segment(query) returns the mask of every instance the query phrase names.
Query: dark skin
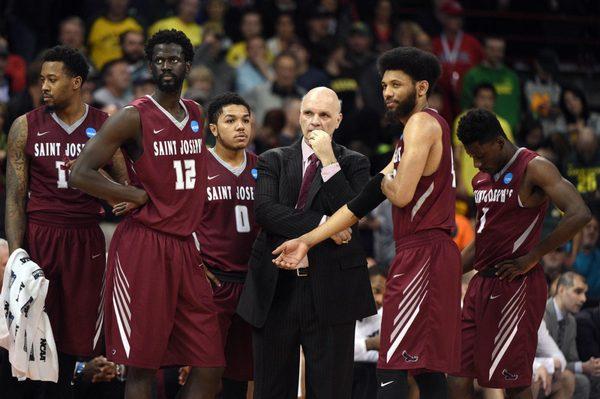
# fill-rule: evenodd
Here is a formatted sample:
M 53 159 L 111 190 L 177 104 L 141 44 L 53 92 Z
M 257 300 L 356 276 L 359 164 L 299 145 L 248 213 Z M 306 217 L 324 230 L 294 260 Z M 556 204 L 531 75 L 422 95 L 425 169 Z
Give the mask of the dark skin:
M 148 194 L 143 190 L 132 186 L 110 183 L 97 171 L 118 148 L 123 147 L 134 161 L 141 157 L 143 150 L 140 117 L 136 107 L 125 107 L 108 120 L 94 138 L 87 144 L 74 166 L 69 180 L 70 184 L 90 194 L 117 204 L 113 209 L 114 213 L 123 214 L 130 210 L 144 205 L 148 200 Z M 181 95 L 181 84 L 191 68 L 191 60 L 186 60 L 181 46 L 173 43 L 155 45 L 149 67 L 158 86 L 152 97 L 179 121 L 185 119 L 185 111 L 179 102 Z M 179 397 L 205 399 L 214 398 L 218 390 L 223 368 L 203 368 L 193 367 Z M 151 398 L 151 388 L 157 370 L 134 367 L 129 367 L 125 395 L 127 399 Z
M 510 281 L 530 271 L 541 259 L 544 255 L 567 242 L 591 219 L 590 211 L 573 185 L 563 178 L 553 164 L 542 157 L 538 157 L 529 162 L 518 194 L 524 207 L 529 208 L 534 208 L 539 206 L 547 199 L 553 202 L 564 214 L 559 224 L 551 234 L 539 243 L 527 254 L 518 258 L 505 260 L 494 266 L 500 279 L 506 279 Z M 473 158 L 475 166 L 482 171 L 493 175 L 499 172 L 510 160 L 518 149 L 504 137 L 499 137 L 489 143 L 482 144 L 476 143 L 466 146 L 467 153 Z M 473 379 L 458 377 L 448 378 L 450 398 L 470 398 L 473 394 Z M 463 274 L 473 269 L 476 240 L 462 251 Z M 510 388 L 506 390 L 508 398 L 529 399 L 533 398 L 530 386 Z
M 8 141 L 6 186 L 7 190 L 6 201 L 6 232 L 10 252 L 24 246 L 24 238 L 27 220 L 25 210 L 29 180 L 29 159 L 25 152 L 28 130 L 27 117 L 23 115 L 16 119 L 9 132 Z M 40 78 L 42 94 L 44 103 L 53 108 L 58 117 L 67 124 L 72 124 L 81 118 L 85 112 L 85 105 L 82 99 L 81 88 L 83 81 L 80 76 L 74 76 L 67 70 L 61 61 L 43 62 Z M 113 166 L 109 171 L 111 179 L 122 182 L 128 177 L 121 152 L 112 152 L 103 166 L 112 159 Z M 66 160 L 68 167 L 73 160 Z

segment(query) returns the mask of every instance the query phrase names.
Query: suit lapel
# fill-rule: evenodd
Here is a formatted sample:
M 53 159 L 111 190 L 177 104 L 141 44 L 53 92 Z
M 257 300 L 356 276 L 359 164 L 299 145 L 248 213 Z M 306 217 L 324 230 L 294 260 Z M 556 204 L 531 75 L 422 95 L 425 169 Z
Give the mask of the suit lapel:
M 298 198 L 302 182 L 302 158 L 301 139 L 294 143 L 291 147 L 290 157 L 288 159 L 286 163 L 286 173 L 289 180 L 289 188 L 290 198 L 293 207 L 295 205 Z

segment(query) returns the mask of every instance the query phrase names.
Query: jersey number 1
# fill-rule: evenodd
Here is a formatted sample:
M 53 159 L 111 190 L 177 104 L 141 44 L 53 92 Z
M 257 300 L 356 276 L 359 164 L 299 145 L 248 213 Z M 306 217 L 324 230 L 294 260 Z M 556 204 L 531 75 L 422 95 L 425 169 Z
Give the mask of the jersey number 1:
M 173 163 L 176 173 L 175 190 L 193 189 L 195 185 L 196 170 L 195 167 L 195 160 L 191 159 L 180 161 L 182 160 L 174 160 Z
M 64 169 L 65 162 L 61 161 L 55 161 L 55 166 L 58 172 L 57 188 L 64 189 L 68 188 L 67 174 L 67 170 Z

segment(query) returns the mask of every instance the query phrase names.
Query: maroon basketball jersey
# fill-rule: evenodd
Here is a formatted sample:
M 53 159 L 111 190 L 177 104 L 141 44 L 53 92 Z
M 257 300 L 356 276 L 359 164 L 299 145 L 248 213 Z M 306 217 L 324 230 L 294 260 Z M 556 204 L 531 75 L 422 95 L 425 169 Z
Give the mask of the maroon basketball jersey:
M 487 267 L 493 267 L 500 261 L 517 258 L 526 254 L 540 241 L 541 229 L 548 203 L 547 201 L 535 208 L 526 208 L 521 205 L 518 194 L 527 166 L 532 159 L 536 158 L 539 154 L 521 147 L 502 170 L 492 177 L 489 173 L 479 172 L 472 181 L 477 212 L 476 236 L 475 243 L 476 248 L 474 266 L 476 270 L 481 270 Z
M 394 238 L 396 242 L 416 232 L 432 229 L 440 229 L 446 231 L 450 234 L 455 228 L 455 207 L 456 185 L 452 151 L 450 129 L 446 121 L 434 110 L 430 108 L 422 110 L 435 118 L 441 126 L 443 150 L 438 168 L 432 175 L 421 177 L 416 188 L 412 201 L 403 208 L 393 207 Z M 396 148 L 393 158 L 395 168 L 397 168 L 404 150 L 404 145 L 402 137 Z
M 29 196 L 27 206 L 27 212 L 30 217 L 48 222 L 64 220 L 81 221 L 94 221 L 101 217 L 103 212 L 100 202 L 95 198 L 68 186 L 68 171 L 63 169 L 65 162 L 77 158 L 87 141 L 98 132 L 108 115 L 102 111 L 86 105 L 86 111 L 83 117 L 72 125 L 67 125 L 45 106 L 39 107 L 26 114 L 28 129 L 27 141 L 25 151 L 29 161 Z
M 257 161 L 256 155 L 246 152 L 246 165 L 239 175 L 234 174 L 233 170 L 212 151 L 208 152 L 206 164 L 207 171 L 206 200 L 202 221 L 196 231 L 203 258 L 207 266 L 227 272 L 234 272 L 247 271 L 247 266 L 252 246 L 257 235 L 259 228 L 254 219 L 254 194 L 257 172 L 255 168 Z
M 148 203 L 134 211 L 131 216 L 133 220 L 158 231 L 182 237 L 189 237 L 200 222 L 205 198 L 205 190 L 206 174 L 205 170 L 206 152 L 203 143 L 202 135 L 204 119 L 196 102 L 180 98 L 180 103 L 187 115 L 180 123 L 149 95 L 133 101 L 131 105 L 139 111 L 142 135 L 143 153 L 137 161 L 133 162 L 125 148 L 123 148 L 132 184 L 142 188 L 147 192 L 149 199 Z

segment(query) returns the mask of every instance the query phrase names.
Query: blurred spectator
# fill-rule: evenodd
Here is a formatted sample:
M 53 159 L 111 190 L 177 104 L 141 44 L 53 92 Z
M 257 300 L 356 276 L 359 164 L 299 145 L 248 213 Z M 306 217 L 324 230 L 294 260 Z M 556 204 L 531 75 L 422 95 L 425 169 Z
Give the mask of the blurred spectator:
M 324 86 L 330 86 L 330 80 L 323 70 L 317 68 L 310 63 L 310 55 L 305 46 L 301 42 L 297 41 L 292 43 L 289 49 L 289 52 L 294 55 L 298 63 L 298 71 L 297 84 L 306 91 L 308 91 L 315 87 Z
M 10 93 L 17 93 L 23 90 L 26 84 L 26 71 L 27 65 L 24 59 L 19 55 L 10 53 L 9 50 L 8 42 L 4 37 L 0 36 L 0 79 L 5 79 L 9 85 L 9 89 Z
M 282 108 L 285 114 L 285 124 L 279 136 L 279 146 L 289 146 L 298 140 L 302 134 L 299 121 L 300 117 L 301 100 L 296 98 L 286 99 Z
M 563 88 L 560 98 L 559 104 L 562 114 L 556 125 L 562 126 L 558 130 L 576 134 L 580 130 L 586 127 L 590 127 L 596 135 L 600 135 L 600 113 L 590 111 L 586 97 L 583 91 L 573 86 Z
M 519 134 L 519 144 L 529 149 L 536 151 L 539 147 L 543 145 L 545 141 L 545 137 L 541 123 L 536 119 L 530 116 L 526 117 L 521 124 L 521 130 Z
M 296 84 L 297 70 L 297 62 L 291 54 L 283 53 L 275 57 L 274 66 L 275 77 L 273 82 L 267 82 L 257 86 L 253 89 L 245 94 L 245 98 L 251 107 L 256 119 L 261 122 L 266 112 L 272 109 L 279 109 L 283 107 L 284 103 L 287 99 L 299 99 L 305 94 L 304 90 Z
M 334 16 L 323 7 L 319 6 L 317 7 L 311 7 L 306 20 L 306 36 L 307 41 L 306 45 L 310 55 L 311 64 L 320 69 L 324 69 L 329 56 L 336 46 L 336 40 L 334 36 L 330 31 L 330 22 Z
M 107 62 L 103 69 L 102 74 L 104 86 L 95 91 L 93 96 L 95 103 L 101 106 L 115 105 L 118 109 L 126 106 L 133 98 L 131 90 L 131 75 L 128 68 L 128 63 L 122 59 Z
M 192 68 L 187 78 L 188 86 L 184 96 L 186 98 L 192 99 L 202 105 L 207 105 L 208 100 L 216 93 L 213 92 L 214 80 L 212 72 L 205 66 L 200 65 Z
M 205 29 L 202 43 L 195 53 L 193 64 L 194 66 L 201 65 L 208 67 L 212 72 L 214 80 L 213 87 L 214 93 L 222 93 L 230 91 L 234 89 L 236 71 L 226 61 L 226 50 L 224 44 L 225 38 L 223 34 L 210 28 Z
M 473 197 L 472 179 L 478 172 L 471 158 L 464 149 L 456 134 L 460 119 L 465 115 L 467 111 L 463 111 L 454 121 L 453 128 L 453 140 L 456 162 L 455 167 L 457 174 L 457 194 L 463 197 Z M 481 83 L 473 88 L 473 104 L 470 104 L 475 108 L 480 108 L 494 113 L 496 98 L 496 90 L 490 83 Z M 514 139 L 510 125 L 503 117 L 496 115 L 505 134 L 510 141 L 514 143 Z
M 419 24 L 413 21 L 401 21 L 397 26 L 394 32 L 394 40 L 397 45 L 405 47 L 416 47 L 426 51 L 433 52 L 432 42 L 429 36 L 422 28 Z
M 375 50 L 379 53 L 385 52 L 393 47 L 393 37 L 395 21 L 394 20 L 394 9 L 391 0 L 377 0 L 374 11 L 374 15 L 371 26 L 374 36 L 374 40 Z
M 585 277 L 589 288 L 588 294 L 588 298 L 596 302 L 600 300 L 600 247 L 598 246 L 599 230 L 599 220 L 594 216 L 591 221 L 583 228 L 581 246 L 580 250 L 575 259 L 573 266 L 574 270 Z
M 374 63 L 376 59 L 376 55 L 371 50 L 372 38 L 369 26 L 362 22 L 355 22 L 350 29 L 348 37 L 346 41 L 347 54 L 347 58 L 350 62 L 353 73 L 357 79 L 364 72 L 366 68 Z
M 475 238 L 475 234 L 473 226 L 470 220 L 465 216 L 459 213 L 455 213 L 456 230 L 454 231 L 453 240 L 461 251 L 469 245 Z
M 505 50 L 506 44 L 505 40 L 499 37 L 489 36 L 484 41 L 484 58 L 480 64 L 470 69 L 464 76 L 461 97 L 461 108 L 464 110 L 472 106 L 473 100 L 473 95 L 475 87 L 481 83 L 488 83 L 494 86 L 496 93 L 494 112 L 498 115 L 507 120 L 512 130 L 515 130 L 520 120 L 521 98 L 520 82 L 518 77 L 514 71 L 507 67 L 504 63 Z
M 10 79 L 6 72 L 6 70 L 8 63 L 8 50 L 0 48 L 0 104 L 7 104 L 10 98 L 13 93 L 10 86 Z
M 244 94 L 256 87 L 271 80 L 273 75 L 268 58 L 266 46 L 264 39 L 258 35 L 249 39 L 245 42 L 247 47 L 247 57 L 241 65 L 236 69 L 236 92 Z
M 5 124 L 6 130 L 8 130 L 16 118 L 40 106 L 41 100 L 41 87 L 40 80 L 41 64 L 39 61 L 35 61 L 30 63 L 26 70 L 26 78 L 27 84 L 25 89 L 16 95 L 12 96 L 7 106 L 7 112 Z
M 354 371 L 352 393 L 352 399 L 371 399 L 377 397 L 377 388 L 376 367 L 379 354 L 380 342 L 380 334 L 382 311 L 382 304 L 385 293 L 385 275 L 379 267 L 376 265 L 368 269 L 373 294 L 377 310 L 376 314 L 363 319 L 356 322 L 354 352 Z
M 586 300 L 587 285 L 583 277 L 573 272 L 568 272 L 561 275 L 558 280 L 556 294 L 548 300 L 544 317 L 549 332 L 567 360 L 567 369 L 575 373 L 575 388 L 574 399 L 589 399 L 591 390 L 595 391 L 600 381 L 600 359 L 590 359 L 584 362 L 580 360 L 576 345 L 577 326 L 574 315 L 578 313 Z
M 532 386 L 533 398 L 538 398 L 540 392 L 544 394 L 541 396 L 556 399 L 571 398 L 573 394 L 575 383 L 575 376 L 570 370 L 566 370 L 567 361 L 555 342 L 549 334 L 545 321 L 543 319 L 537 331 L 538 342 L 533 365 L 533 382 Z
M 155 91 L 156 85 L 152 78 L 141 78 L 133 81 L 133 98 L 136 99 L 151 94 Z
M 119 42 L 119 36 L 123 33 L 130 30 L 142 32 L 142 28 L 136 20 L 128 15 L 129 0 L 106 0 L 108 8 L 105 14 L 95 20 L 92 24 L 89 34 L 88 41 L 90 57 L 93 63 L 98 70 L 102 70 L 105 64 L 110 61 L 121 58 L 123 56 Z
M 87 49 L 85 45 L 85 25 L 83 20 L 77 16 L 70 16 L 61 21 L 59 28 L 58 40 L 60 44 L 68 46 L 77 49 L 83 54 L 87 54 Z
M 223 0 L 207 0 L 205 10 L 206 20 L 202 26 L 205 35 L 206 34 L 206 30 L 210 30 L 214 32 L 218 32 L 224 35 L 225 29 L 224 22 L 225 16 L 227 9 L 227 3 Z
M 439 10 L 443 31 L 441 35 L 433 40 L 433 49 L 442 64 L 442 74 L 439 80 L 439 84 L 447 98 L 444 115 L 447 120 L 453 120 L 459 111 L 458 102 L 462 86 L 462 80 L 465 73 L 474 66 L 480 63 L 483 57 L 481 45 L 477 39 L 463 31 L 463 9 L 459 2 L 454 0 L 444 0 L 441 4 Z
M 4 239 L 0 239 L 0 284 L 1 284 L 3 280 L 4 270 L 10 254 L 9 253 L 8 242 Z
M 574 151 L 572 151 L 566 162 L 565 171 L 566 176 L 575 186 L 582 195 L 588 204 L 592 205 L 600 196 L 599 190 L 600 166 L 600 149 L 598 145 L 598 138 L 591 129 L 586 127 L 580 130 L 577 135 Z
M 543 267 L 546 278 L 549 286 L 552 286 L 561 274 L 566 271 L 567 254 L 566 250 L 567 249 L 563 246 L 557 248 L 543 256 L 541 263 Z
M 564 133 L 557 130 L 557 122 L 560 116 L 559 100 L 560 100 L 561 87 L 555 80 L 558 73 L 558 59 L 555 53 L 551 50 L 541 50 L 535 60 L 533 65 L 535 73 L 534 77 L 526 81 L 524 87 L 524 92 L 529 110 L 534 116 L 538 118 L 542 124 L 545 135 L 549 136 L 555 133 Z
M 575 316 L 577 323 L 577 347 L 580 358 L 583 362 L 593 358 L 597 359 L 600 358 L 600 304 L 593 307 L 584 309 Z
M 150 37 L 160 30 L 176 29 L 182 31 L 190 40 L 194 47 L 200 45 L 202 38 L 202 27 L 196 23 L 195 19 L 198 14 L 200 5 L 199 0 L 177 0 L 176 15 L 162 19 L 154 23 L 148 30 L 148 34 Z
M 232 45 L 229 49 L 226 58 L 227 62 L 234 68 L 241 66 L 249 55 L 248 50 L 249 40 L 259 37 L 261 38 L 263 28 L 261 15 L 257 11 L 250 9 L 245 12 L 241 17 L 240 28 L 242 34 L 243 40 Z M 272 55 L 265 51 L 265 57 L 267 62 L 272 62 Z
M 282 13 L 277 18 L 275 26 L 275 35 L 267 41 L 267 48 L 272 56 L 276 56 L 281 53 L 288 51 L 292 43 L 296 41 L 295 23 L 294 22 L 293 15 L 288 13 Z
M 135 31 L 127 31 L 120 35 L 120 43 L 123 55 L 123 59 L 128 63 L 128 69 L 133 81 L 146 79 L 150 77 L 150 73 L 146 62 L 144 49 L 145 39 L 143 32 Z
M 369 226 L 373 232 L 373 247 L 374 257 L 378 265 L 384 270 L 388 270 L 389 266 L 392 262 L 396 254 L 395 242 L 393 236 L 392 206 L 390 201 L 386 200 L 373 210 L 369 218 Z
M 259 154 L 269 149 L 279 147 L 279 132 L 282 130 L 286 123 L 286 116 L 282 109 L 272 109 L 267 111 L 262 121 L 253 116 L 253 119 L 256 124 L 256 128 L 252 130 L 256 132 L 255 143 L 256 153 Z

